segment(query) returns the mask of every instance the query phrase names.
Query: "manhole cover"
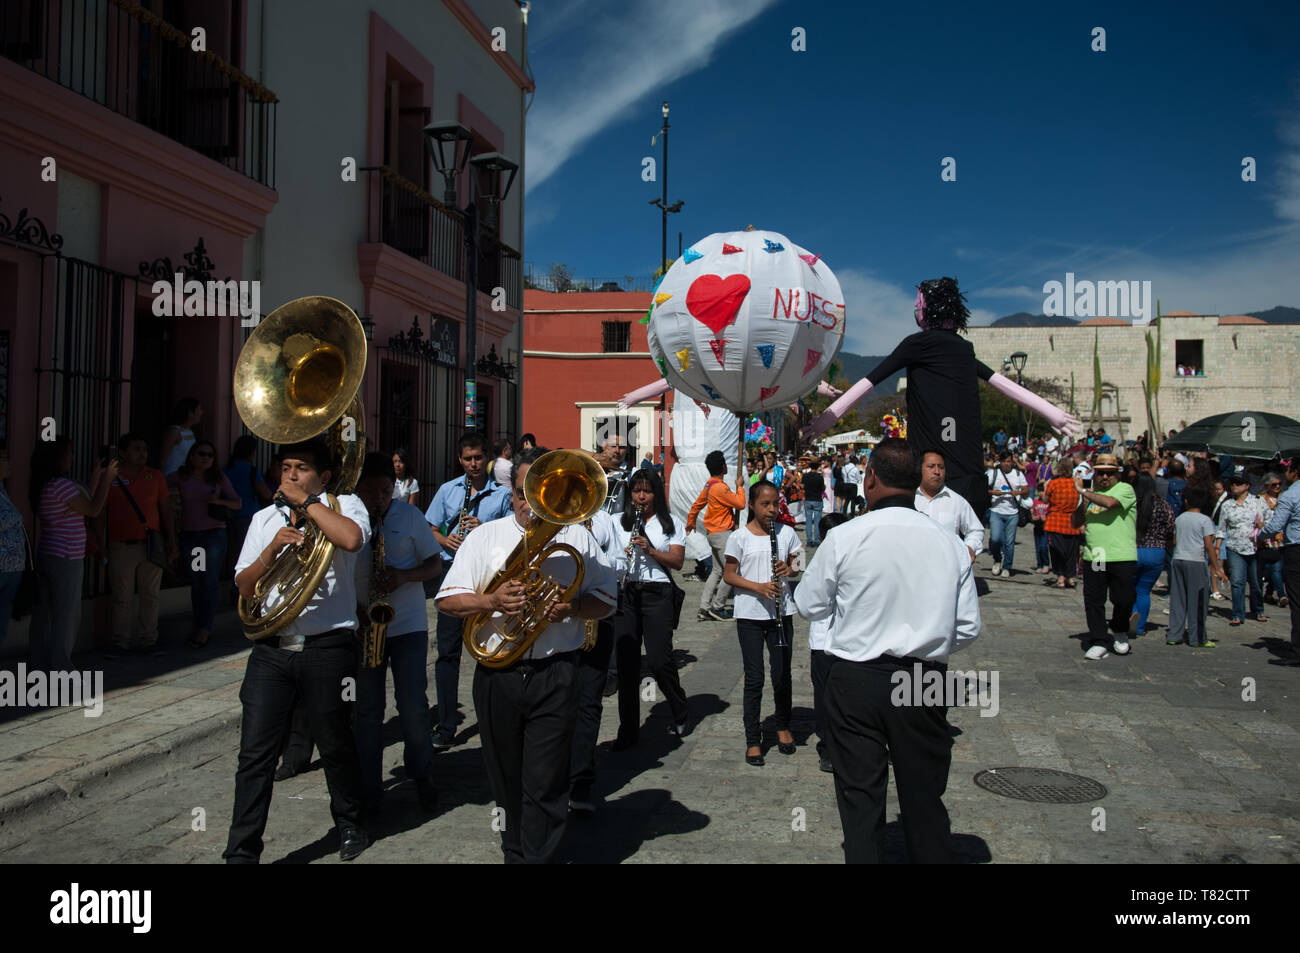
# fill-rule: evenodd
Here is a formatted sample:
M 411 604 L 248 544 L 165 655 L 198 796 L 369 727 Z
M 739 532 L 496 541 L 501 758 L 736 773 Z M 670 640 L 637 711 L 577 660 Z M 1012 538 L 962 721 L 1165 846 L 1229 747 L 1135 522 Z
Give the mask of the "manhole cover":
M 975 784 L 993 793 L 1012 798 L 1043 803 L 1081 803 L 1097 800 L 1107 796 L 1107 787 L 1092 779 L 1051 769 L 1020 767 L 1001 767 L 981 771 L 974 776 Z

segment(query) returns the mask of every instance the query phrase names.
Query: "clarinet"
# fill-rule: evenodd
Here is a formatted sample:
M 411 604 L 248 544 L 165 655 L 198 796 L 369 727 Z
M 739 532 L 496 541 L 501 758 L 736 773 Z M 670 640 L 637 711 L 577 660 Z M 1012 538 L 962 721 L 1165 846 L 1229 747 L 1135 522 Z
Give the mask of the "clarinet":
M 635 513 L 635 517 L 631 533 L 631 538 L 645 534 L 645 526 L 642 514 L 642 510 L 638 508 Z M 633 552 L 635 548 L 630 539 L 624 552 L 627 569 L 631 569 L 631 562 L 633 558 Z
M 779 587 L 775 599 L 777 626 L 777 648 L 788 648 L 789 644 L 785 637 L 784 626 L 784 592 L 785 584 L 783 579 L 776 575 L 779 560 L 778 538 L 779 522 L 773 513 L 769 526 L 769 534 L 771 545 L 771 569 L 772 579 L 778 582 Z
M 467 473 L 465 480 L 465 493 L 462 507 L 457 521 L 455 533 L 463 539 L 466 534 L 463 529 L 468 513 L 472 489 L 471 481 Z

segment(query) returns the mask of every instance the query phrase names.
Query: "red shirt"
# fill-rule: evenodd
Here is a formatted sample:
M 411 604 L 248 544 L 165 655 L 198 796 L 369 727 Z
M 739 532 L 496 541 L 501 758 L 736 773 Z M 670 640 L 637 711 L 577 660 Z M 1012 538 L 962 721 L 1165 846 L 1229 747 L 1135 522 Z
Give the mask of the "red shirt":
M 106 506 L 108 537 L 109 542 L 141 541 L 147 538 L 146 529 L 128 500 L 121 486 L 125 485 L 145 518 L 149 530 L 161 531 L 160 516 L 160 507 L 170 505 L 169 492 L 162 471 L 145 466 L 133 479 L 122 473 L 110 488 Z
M 1050 509 L 1044 524 L 1044 531 L 1069 535 L 1079 535 L 1083 533 L 1083 527 L 1076 528 L 1071 525 L 1071 514 L 1078 504 L 1079 497 L 1071 477 L 1056 477 L 1049 481 L 1042 495 L 1050 504 Z

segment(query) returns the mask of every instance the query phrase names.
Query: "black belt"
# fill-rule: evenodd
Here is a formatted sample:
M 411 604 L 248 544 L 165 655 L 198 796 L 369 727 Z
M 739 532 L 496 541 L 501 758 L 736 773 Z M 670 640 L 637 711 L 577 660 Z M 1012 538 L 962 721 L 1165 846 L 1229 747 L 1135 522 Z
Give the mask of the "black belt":
M 556 653 L 541 659 L 522 659 L 508 666 L 498 669 L 487 669 L 488 673 L 497 671 L 506 672 L 520 671 L 526 674 L 530 674 L 557 662 L 563 661 L 574 662 L 581 652 L 577 649 Z
M 646 581 L 628 580 L 623 583 L 624 588 L 633 591 L 640 591 L 644 590 L 653 591 L 659 591 L 671 589 L 672 585 L 670 582 Z

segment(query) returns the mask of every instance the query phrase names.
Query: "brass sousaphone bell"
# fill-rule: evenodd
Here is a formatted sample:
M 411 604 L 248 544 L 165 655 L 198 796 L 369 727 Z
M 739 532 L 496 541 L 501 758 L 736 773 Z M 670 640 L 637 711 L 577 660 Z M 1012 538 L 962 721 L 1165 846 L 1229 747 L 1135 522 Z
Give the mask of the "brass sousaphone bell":
M 363 408 L 358 396 L 368 357 L 365 335 L 359 318 L 347 305 L 331 297 L 311 296 L 288 301 L 265 317 L 250 335 L 239 355 L 234 372 L 233 389 L 237 413 L 249 431 L 259 438 L 274 444 L 293 444 L 325 434 L 336 469 L 327 489 L 328 505 L 337 510 L 336 494 L 350 493 L 359 476 L 365 443 Z M 302 543 L 286 547 L 258 582 L 253 598 L 239 598 L 239 614 L 248 638 L 258 640 L 276 635 L 299 615 L 319 587 L 333 558 L 334 546 L 305 514 L 297 527 L 305 533 Z
M 579 591 L 585 573 L 582 555 L 570 544 L 550 542 L 565 526 L 582 523 L 600 509 L 606 496 L 607 480 L 603 469 L 592 456 L 581 451 L 556 450 L 543 454 L 532 463 L 524 479 L 524 494 L 536 519 L 531 522 L 513 552 L 485 590 L 488 595 L 510 580 L 517 580 L 524 585 L 525 608 L 515 617 L 485 611 L 465 619 L 463 639 L 467 651 L 478 662 L 488 668 L 506 667 L 523 656 L 547 627 L 546 615 L 554 604 L 570 601 Z M 574 561 L 573 578 L 564 580 L 546 574 L 543 564 L 562 553 Z

